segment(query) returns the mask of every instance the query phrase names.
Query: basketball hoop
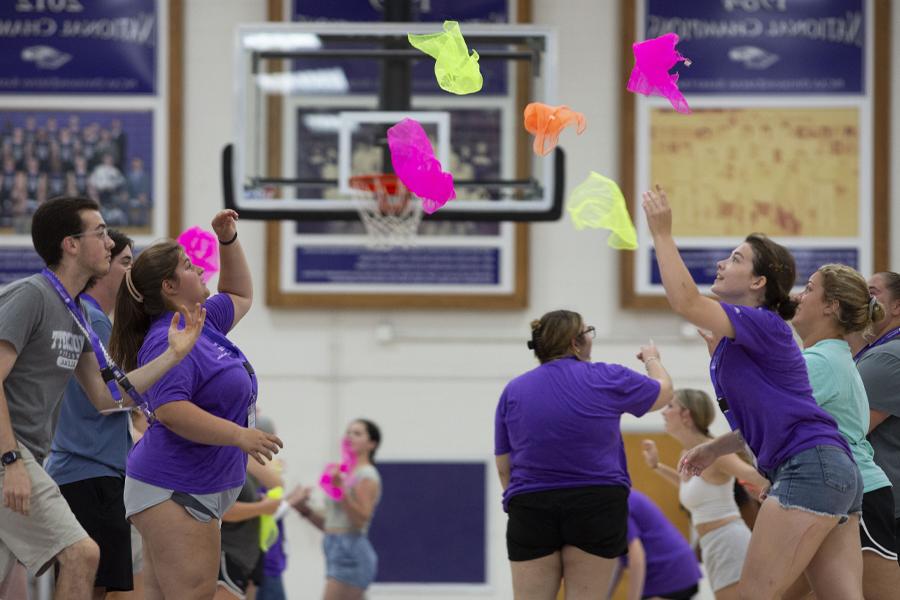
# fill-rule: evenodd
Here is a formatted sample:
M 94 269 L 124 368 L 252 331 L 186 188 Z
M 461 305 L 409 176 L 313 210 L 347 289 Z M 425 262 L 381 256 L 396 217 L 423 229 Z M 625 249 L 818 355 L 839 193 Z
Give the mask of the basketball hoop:
M 395 174 L 372 174 L 350 177 L 350 187 L 354 196 L 356 208 L 369 235 L 369 245 L 376 248 L 386 249 L 399 246 L 407 247 L 415 244 L 418 228 L 422 218 L 422 204 L 399 180 Z

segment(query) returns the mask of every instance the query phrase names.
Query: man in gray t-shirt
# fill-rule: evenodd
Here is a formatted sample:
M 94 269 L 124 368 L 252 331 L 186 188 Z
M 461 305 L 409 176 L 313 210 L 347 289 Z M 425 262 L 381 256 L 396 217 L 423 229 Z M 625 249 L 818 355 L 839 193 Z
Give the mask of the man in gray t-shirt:
M 61 399 L 61 394 L 72 375 L 83 350 L 90 348 L 70 313 L 62 306 L 63 311 L 57 309 L 61 303 L 56 291 L 44 276 L 36 274 L 10 284 L 0 292 L 0 339 L 12 345 L 17 355 L 15 365 L 3 382 L 11 422 L 18 441 L 30 451 L 38 463 L 42 463 L 49 450 L 52 439 L 52 422 L 48 416 L 53 414 Z
M 0 507 L 0 598 L 13 595 L 4 583 L 18 561 L 35 574 L 58 560 L 60 567 L 54 599 L 91 598 L 99 554 L 97 546 L 85 533 L 41 463 L 51 447 L 54 419 L 67 382 L 74 374 L 97 410 L 119 407 L 102 378 L 96 356 L 62 296 L 77 298 L 92 277 L 103 277 L 109 269 L 112 243 L 96 202 L 85 198 L 59 198 L 42 203 L 32 217 L 32 236 L 34 247 L 49 269 L 48 275 L 39 274 L 14 282 L 0 293 L 0 487 L 3 501 Z M 127 374 L 127 378 L 137 391 L 144 391 L 189 352 L 203 327 L 201 311 L 184 315 L 185 329 L 169 329 L 170 348 L 156 360 Z

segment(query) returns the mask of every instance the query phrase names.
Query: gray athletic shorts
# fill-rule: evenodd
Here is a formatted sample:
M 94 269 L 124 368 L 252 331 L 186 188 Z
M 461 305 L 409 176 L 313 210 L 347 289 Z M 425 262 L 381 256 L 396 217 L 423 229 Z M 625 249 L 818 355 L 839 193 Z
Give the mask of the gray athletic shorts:
M 0 584 L 17 560 L 25 565 L 31 575 L 43 572 L 60 552 L 72 545 L 89 537 L 74 515 L 53 479 L 49 476 L 27 448 L 20 446 L 18 450 L 31 482 L 30 508 L 28 517 L 13 511 L 0 503 Z M 6 470 L 0 465 L 0 495 Z
M 135 574 L 142 572 L 143 566 L 143 544 L 141 535 L 135 527 L 131 524 L 131 536 L 132 558 L 132 569 Z
M 206 494 L 189 494 L 159 487 L 126 476 L 124 497 L 127 520 L 133 515 L 171 499 L 185 508 L 188 513 L 197 520 L 205 523 L 214 518 L 221 521 L 223 515 L 235 502 L 243 486 L 238 486 L 221 492 Z
M 750 541 L 751 532 L 742 519 L 737 519 L 702 536 L 699 541 L 703 560 L 710 582 L 713 591 L 717 591 L 740 581 L 742 569 L 747 553 Z

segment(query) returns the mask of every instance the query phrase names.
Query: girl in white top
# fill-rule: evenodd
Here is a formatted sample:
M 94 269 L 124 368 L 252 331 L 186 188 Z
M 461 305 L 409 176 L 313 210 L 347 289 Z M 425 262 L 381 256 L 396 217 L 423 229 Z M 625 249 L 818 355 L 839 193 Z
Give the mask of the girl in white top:
M 648 465 L 665 479 L 679 488 L 679 498 L 682 505 L 690 511 L 692 523 L 699 537 L 703 561 L 717 600 L 738 599 L 738 584 L 750 539 L 750 531 L 742 519 L 733 494 L 735 477 L 762 492 L 769 482 L 754 469 L 735 454 L 728 454 L 720 457 L 698 477 L 681 476 L 673 467 L 660 463 L 656 444 L 650 440 L 643 440 L 643 455 Z M 683 389 L 675 391 L 674 397 L 662 411 L 666 432 L 682 444 L 685 451 L 712 439 L 708 429 L 715 416 L 715 406 L 707 394 L 698 390 Z
M 343 478 L 338 470 L 332 473 L 332 485 L 342 488 L 344 492 L 340 500 L 327 499 L 324 513 L 315 511 L 308 506 L 309 487 L 290 494 L 288 501 L 300 514 L 325 533 L 323 545 L 326 561 L 326 586 L 323 600 L 361 600 L 370 584 L 374 581 L 377 571 L 377 555 L 367 536 L 369 526 L 381 496 L 381 480 L 374 463 L 374 455 L 381 441 L 381 432 L 375 423 L 365 419 L 357 419 L 350 423 L 346 432 L 346 439 L 357 460 L 352 472 Z

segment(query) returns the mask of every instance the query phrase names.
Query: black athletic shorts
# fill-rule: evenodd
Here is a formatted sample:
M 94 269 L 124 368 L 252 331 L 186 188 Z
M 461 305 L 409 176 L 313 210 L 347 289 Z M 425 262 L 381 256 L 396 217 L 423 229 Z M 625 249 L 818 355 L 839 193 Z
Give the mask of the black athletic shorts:
M 231 593 L 239 598 L 243 599 L 251 581 L 252 573 L 235 562 L 229 555 L 222 551 L 220 557 L 220 569 L 218 577 L 218 585 L 224 587 Z
M 110 591 L 129 591 L 133 589 L 133 579 L 130 526 L 125 517 L 124 494 L 124 479 L 117 477 L 98 477 L 61 485 L 60 490 L 78 521 L 92 539 L 99 545 L 100 557 L 95 583 L 95 587 L 103 587 Z
M 620 486 L 592 486 L 586 487 L 550 490 L 515 495 L 508 502 L 507 546 L 509 561 L 527 561 L 550 555 L 566 545 L 574 546 L 588 553 L 607 558 L 614 558 L 627 553 L 628 488 Z
M 862 514 L 860 521 L 860 534 L 862 550 L 872 552 L 884 558 L 891 560 L 898 560 L 896 523 L 894 517 L 894 500 L 891 486 L 887 486 L 865 493 L 863 497 Z
M 699 590 L 699 586 L 696 584 L 688 588 L 674 592 L 652 596 L 644 596 L 643 599 L 660 598 L 667 600 L 691 600 L 696 595 Z

